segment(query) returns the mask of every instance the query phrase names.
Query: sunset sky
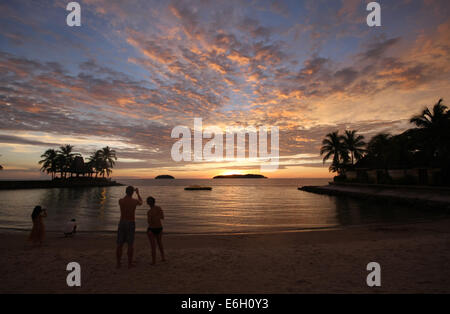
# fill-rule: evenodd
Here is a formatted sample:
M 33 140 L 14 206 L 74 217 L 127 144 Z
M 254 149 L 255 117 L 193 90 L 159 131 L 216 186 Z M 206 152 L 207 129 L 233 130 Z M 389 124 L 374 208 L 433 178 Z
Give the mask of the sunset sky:
M 238 172 L 260 173 L 260 165 L 247 162 L 173 162 L 169 152 L 175 140 L 169 136 L 176 125 L 193 126 L 194 117 L 203 118 L 203 126 L 278 126 L 280 131 L 280 170 L 265 174 L 270 177 L 329 177 L 328 166 L 324 166 L 318 153 L 325 133 L 336 130 L 356 129 L 368 138 L 381 131 L 399 132 L 409 127 L 408 119 L 426 105 L 431 106 L 441 97 L 447 105 L 450 98 L 450 5 L 448 0 L 414 0 L 378 1 L 382 8 L 382 27 L 367 27 L 366 0 L 249 1 L 209 1 L 81 0 L 82 27 L 66 26 L 66 1 L 40 1 L 16 0 L 0 2 L 0 164 L 5 168 L 0 173 L 0 179 L 46 177 L 39 171 L 38 158 L 48 148 L 70 143 L 86 157 L 92 151 L 107 145 L 115 149 L 119 158 L 113 177 L 153 177 L 159 174 L 171 174 L 178 178 L 208 178 L 218 174 Z

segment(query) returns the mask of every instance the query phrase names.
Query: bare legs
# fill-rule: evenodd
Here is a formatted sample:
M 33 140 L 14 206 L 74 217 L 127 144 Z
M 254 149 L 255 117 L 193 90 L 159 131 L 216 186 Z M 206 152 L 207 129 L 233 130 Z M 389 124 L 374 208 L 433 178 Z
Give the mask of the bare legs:
M 158 244 L 159 250 L 160 248 L 161 257 L 162 261 L 165 261 L 165 257 L 164 250 L 162 242 L 162 232 L 160 232 L 156 237 L 156 239 Z
M 156 260 L 156 244 L 158 245 L 160 252 L 162 260 L 163 261 L 165 261 L 165 257 L 164 250 L 162 242 L 162 233 L 159 233 L 159 234 L 155 236 L 151 231 L 147 232 L 147 233 L 151 246 L 152 256 L 152 260 L 151 264 L 154 265 Z
M 116 251 L 117 266 L 115 267 L 119 268 L 121 267 L 121 263 L 122 251 L 123 245 L 118 245 Z
M 156 248 L 155 237 L 153 233 L 149 231 L 147 233 L 151 246 L 152 256 L 152 260 L 151 264 L 153 265 L 155 264 L 156 254 Z
M 130 268 L 134 267 L 133 261 L 133 257 L 134 249 L 133 245 L 128 245 L 127 256 L 128 254 L 128 268 Z M 123 245 L 118 245 L 117 248 L 116 252 L 117 264 L 117 268 L 120 268 L 121 266 L 121 261 L 122 255 Z
M 133 262 L 133 256 L 134 250 L 134 246 L 129 244 L 128 247 L 127 253 L 128 257 L 128 268 L 131 268 L 135 266 Z

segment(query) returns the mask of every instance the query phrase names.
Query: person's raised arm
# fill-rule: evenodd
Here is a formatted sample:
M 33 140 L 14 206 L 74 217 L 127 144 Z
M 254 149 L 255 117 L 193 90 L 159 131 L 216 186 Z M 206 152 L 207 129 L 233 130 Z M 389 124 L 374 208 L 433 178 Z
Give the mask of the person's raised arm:
M 137 188 L 136 187 L 135 191 L 138 198 L 138 204 L 140 205 L 144 204 L 143 203 L 142 199 L 139 193 L 139 189 Z

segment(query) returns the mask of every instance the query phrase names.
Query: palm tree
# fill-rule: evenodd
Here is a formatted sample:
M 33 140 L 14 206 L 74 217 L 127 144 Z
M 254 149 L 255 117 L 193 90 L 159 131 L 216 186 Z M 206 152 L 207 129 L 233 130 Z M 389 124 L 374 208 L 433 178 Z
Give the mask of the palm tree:
M 63 145 L 65 146 L 61 146 L 59 151 L 58 152 L 59 157 L 58 159 L 61 173 L 62 175 L 64 172 L 64 177 L 66 177 L 67 173 L 70 169 L 74 160 L 75 156 L 79 156 L 80 154 L 71 152 L 73 151 L 73 146 L 71 145 Z
M 427 108 L 424 109 L 421 114 L 414 116 L 410 119 L 410 122 L 416 124 L 417 127 L 432 130 L 436 130 L 448 123 L 448 120 L 450 116 L 450 112 L 446 106 L 442 104 L 443 99 L 440 99 L 433 107 L 432 112 Z
M 373 160 L 377 162 L 377 167 L 381 167 L 387 169 L 388 167 L 388 163 L 390 158 L 392 142 L 392 136 L 387 133 L 380 133 L 375 136 L 369 141 L 367 149 L 369 157 Z
M 103 163 L 103 170 L 102 174 L 104 178 L 105 171 L 108 177 L 109 177 L 112 172 L 112 170 L 111 170 L 114 166 L 117 159 L 115 150 L 113 150 L 107 146 L 101 150 L 101 155 Z
M 57 172 L 61 173 L 60 174 L 60 176 L 61 180 L 64 176 L 64 173 L 66 168 L 65 166 L 66 162 L 64 157 L 59 151 L 55 151 L 57 152 L 56 161 L 56 166 Z
M 115 161 L 117 160 L 116 151 L 107 146 L 92 153 L 88 160 L 90 160 L 84 165 L 80 153 L 73 153 L 73 145 L 64 145 L 59 148 L 59 150 L 49 149 L 41 156 L 42 160 L 38 163 L 42 165 L 41 170 L 52 174 L 52 180 L 55 177 L 57 172 L 60 172 L 61 178 L 66 178 L 68 172 L 74 172 L 80 173 L 80 169 L 91 174 L 93 169 L 95 169 L 96 179 L 100 173 L 103 177 L 110 176 L 115 165 Z
M 409 121 L 414 124 L 424 133 L 424 137 L 427 138 L 424 149 L 427 151 L 431 163 L 435 160 L 445 161 L 450 151 L 450 111 L 446 106 L 442 104 L 443 99 L 440 99 L 433 107 L 431 112 L 428 108 L 424 109 L 421 114 L 414 116 Z
M 322 142 L 322 146 L 320 151 L 320 155 L 324 155 L 323 160 L 324 163 L 332 157 L 333 161 L 329 169 L 330 171 L 335 172 L 341 173 L 345 169 L 345 165 L 348 161 L 348 155 L 345 150 L 345 146 L 342 140 L 341 136 L 339 136 L 338 131 L 336 131 L 326 135 Z
M 99 172 L 102 172 L 103 167 L 102 154 L 101 150 L 97 150 L 96 152 L 92 153 L 90 157 L 89 158 L 88 164 L 91 168 L 95 169 L 95 173 L 96 173 L 95 177 L 97 178 Z
M 363 156 L 365 152 L 364 148 L 366 144 L 363 140 L 364 140 L 364 136 L 356 134 L 357 130 L 346 130 L 344 135 L 342 136 L 342 140 L 346 150 L 350 153 L 351 159 L 351 165 L 353 166 L 355 161 L 356 161 L 360 160 Z
M 51 173 L 52 177 L 53 180 L 54 178 L 58 168 L 57 159 L 58 155 L 56 151 L 53 149 L 49 149 L 42 155 L 41 156 L 42 160 L 39 161 L 39 164 L 42 164 L 41 171 L 49 173 Z

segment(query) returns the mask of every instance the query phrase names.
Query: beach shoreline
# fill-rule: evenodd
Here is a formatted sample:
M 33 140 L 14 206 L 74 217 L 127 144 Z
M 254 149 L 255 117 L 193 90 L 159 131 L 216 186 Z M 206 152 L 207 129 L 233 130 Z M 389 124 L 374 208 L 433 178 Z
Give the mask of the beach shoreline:
M 450 218 L 431 221 L 389 225 L 356 226 L 345 228 L 323 230 L 253 234 L 211 234 L 191 235 L 169 234 L 164 237 L 168 261 L 150 267 L 150 247 L 145 234 L 137 233 L 135 245 L 137 268 L 129 270 L 125 267 L 119 270 L 115 269 L 115 233 L 81 233 L 72 238 L 63 238 L 60 233 L 49 232 L 43 248 L 32 248 L 26 241 L 29 232 L 0 229 L 0 247 L 2 251 L 0 262 L 2 277 L 0 284 L 0 293 L 450 293 L 450 267 Z M 366 284 L 366 265 L 372 261 L 379 262 L 382 270 L 382 287 L 369 288 Z M 66 264 L 77 261 L 82 267 L 82 287 L 71 288 L 66 285 Z
M 165 236 L 238 236 L 269 235 L 289 233 L 297 233 L 323 231 L 328 231 L 347 230 L 365 228 L 388 227 L 393 227 L 406 224 L 409 225 L 419 224 L 436 222 L 441 220 L 450 219 L 449 216 L 444 215 L 430 218 L 423 218 L 401 222 L 380 222 L 329 226 L 322 226 L 298 228 L 285 228 L 266 231 L 261 230 L 247 231 L 228 231 L 192 232 L 179 232 L 165 231 Z M 96 234 L 101 235 L 115 235 L 118 230 L 84 230 L 77 230 L 77 234 L 83 234 L 92 235 Z M 0 227 L 0 233 L 24 233 L 31 232 L 31 228 L 9 227 Z M 46 233 L 59 235 L 63 231 L 51 230 L 46 229 Z M 141 234 L 145 235 L 147 231 L 144 229 L 136 229 L 134 234 Z

